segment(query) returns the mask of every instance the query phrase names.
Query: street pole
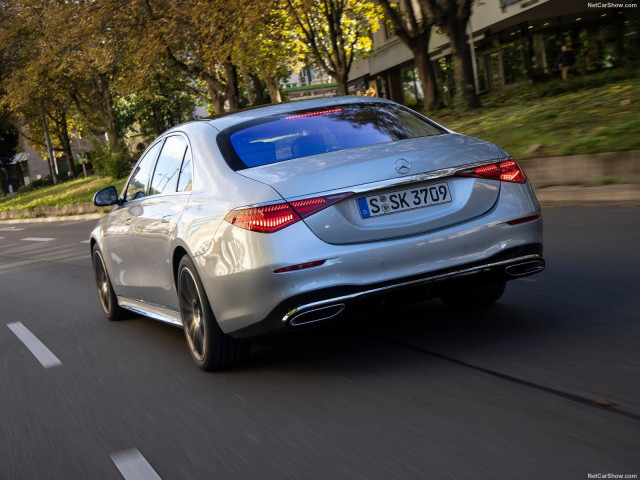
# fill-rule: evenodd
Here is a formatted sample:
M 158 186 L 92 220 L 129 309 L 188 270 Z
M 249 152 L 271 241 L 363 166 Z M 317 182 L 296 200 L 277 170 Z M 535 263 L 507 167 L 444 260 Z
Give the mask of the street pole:
M 40 107 L 40 111 L 43 128 L 45 139 L 47 149 L 49 158 L 49 166 L 52 179 L 54 184 L 57 184 L 57 167 L 50 140 L 48 128 L 43 110 Z

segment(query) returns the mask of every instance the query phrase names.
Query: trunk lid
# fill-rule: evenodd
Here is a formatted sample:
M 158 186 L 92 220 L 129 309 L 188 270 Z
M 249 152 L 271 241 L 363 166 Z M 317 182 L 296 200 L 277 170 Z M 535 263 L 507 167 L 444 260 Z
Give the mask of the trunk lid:
M 474 178 L 449 177 L 399 184 L 406 177 L 497 159 L 499 155 L 497 148 L 492 144 L 458 134 L 445 134 L 361 147 L 315 155 L 238 171 L 242 175 L 271 186 L 288 201 L 330 193 L 354 191 L 358 193 L 303 220 L 321 240 L 335 244 L 343 244 L 373 241 L 421 233 L 473 218 L 489 210 L 496 202 L 499 191 L 499 182 Z M 415 199 L 432 186 L 441 189 L 444 182 L 448 196 L 443 203 L 422 206 L 377 216 L 363 217 L 361 206 L 364 198 L 375 196 L 380 199 L 402 192 Z M 409 165 L 407 173 L 399 173 Z

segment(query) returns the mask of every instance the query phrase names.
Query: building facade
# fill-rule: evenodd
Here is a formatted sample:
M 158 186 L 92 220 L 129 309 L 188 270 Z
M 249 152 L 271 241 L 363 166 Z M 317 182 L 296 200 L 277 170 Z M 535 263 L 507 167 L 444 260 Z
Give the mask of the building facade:
M 525 82 L 543 81 L 560 76 L 556 63 L 563 44 L 574 52 L 576 62 L 573 68 L 575 72 L 588 73 L 619 66 L 640 60 L 640 9 L 632 4 L 593 3 L 582 0 L 486 0 L 474 3 L 468 29 L 469 44 L 475 56 L 476 84 L 478 93 L 502 91 Z M 411 52 L 387 25 L 373 34 L 375 53 L 351 72 L 349 85 L 351 93 L 373 86 L 380 96 L 412 106 L 422 104 L 422 92 Z M 430 40 L 430 56 L 436 67 L 437 80 L 446 103 L 451 101 L 453 84 L 451 51 L 448 38 L 434 28 Z

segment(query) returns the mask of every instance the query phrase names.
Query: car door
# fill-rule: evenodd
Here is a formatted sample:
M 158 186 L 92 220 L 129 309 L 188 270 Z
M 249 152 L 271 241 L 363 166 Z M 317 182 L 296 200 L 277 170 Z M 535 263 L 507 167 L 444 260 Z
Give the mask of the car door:
M 129 180 L 125 186 L 122 194 L 123 204 L 109 215 L 109 222 L 105 229 L 103 241 L 104 245 L 104 258 L 116 295 L 135 298 L 137 288 L 140 282 L 133 236 L 134 219 L 140 210 L 142 198 L 146 195 L 147 189 L 158 154 L 162 146 L 162 140 L 154 145 L 143 155 L 134 168 Z
M 140 287 L 137 299 L 150 303 L 177 310 L 178 306 L 174 287 L 171 258 L 171 243 L 176 231 L 177 223 L 188 202 L 191 192 L 191 154 L 186 136 L 179 134 L 175 134 L 167 137 L 157 162 L 149 188 L 149 195 L 141 201 L 139 214 L 134 218 L 134 240 L 138 264 L 137 268 L 140 276 Z

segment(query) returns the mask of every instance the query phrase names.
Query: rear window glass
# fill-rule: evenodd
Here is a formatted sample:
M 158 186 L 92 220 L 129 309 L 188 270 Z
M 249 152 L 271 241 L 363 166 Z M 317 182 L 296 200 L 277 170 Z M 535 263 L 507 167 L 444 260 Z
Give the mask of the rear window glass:
M 408 109 L 390 104 L 374 103 L 361 104 L 339 105 L 328 108 L 303 111 L 266 117 L 241 124 L 222 132 L 219 138 L 219 144 L 230 166 L 237 170 L 275 163 L 302 157 L 368 145 L 441 134 L 446 132 Z

